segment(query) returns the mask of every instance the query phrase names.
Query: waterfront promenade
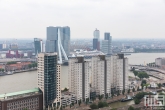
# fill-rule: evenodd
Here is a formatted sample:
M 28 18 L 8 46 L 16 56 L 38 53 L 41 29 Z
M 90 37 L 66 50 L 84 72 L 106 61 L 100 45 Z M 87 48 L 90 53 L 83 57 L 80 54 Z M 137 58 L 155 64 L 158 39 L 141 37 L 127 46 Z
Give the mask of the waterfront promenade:
M 78 104 L 75 104 L 74 107 L 70 108 L 69 104 L 66 108 L 63 108 L 63 110 L 86 110 L 90 109 L 90 104 L 86 105 L 87 104 L 83 103 L 80 105 L 80 108 Z M 125 95 L 113 96 L 115 97 L 107 99 L 103 99 L 100 101 L 105 101 L 109 104 L 117 102 L 119 102 L 124 96 L 125 98 L 126 93 Z M 135 104 L 131 105 L 127 105 L 122 107 L 117 108 L 117 110 L 126 110 L 130 107 L 128 106 L 133 106 L 135 108 L 142 108 L 142 110 L 143 110 L 144 104 L 142 101 L 141 103 L 137 105 Z M 101 108 L 97 110 L 110 110 L 113 108 L 109 105 L 109 107 Z M 134 93 L 134 95 L 135 95 L 140 92 L 143 92 L 141 91 L 138 91 L 134 92 L 129 93 L 129 95 L 133 96 L 133 94 Z M 97 103 L 101 100 L 97 99 L 93 102 L 97 104 Z M 150 89 L 146 89 L 145 93 L 146 92 L 150 92 L 151 90 Z

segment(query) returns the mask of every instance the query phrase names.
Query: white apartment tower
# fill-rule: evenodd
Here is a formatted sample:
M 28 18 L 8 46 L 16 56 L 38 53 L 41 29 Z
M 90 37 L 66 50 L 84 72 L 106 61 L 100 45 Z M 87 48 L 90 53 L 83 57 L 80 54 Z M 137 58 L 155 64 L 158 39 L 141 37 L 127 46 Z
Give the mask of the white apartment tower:
M 107 94 L 110 95 L 111 91 L 111 75 L 110 77 L 111 73 L 110 67 L 111 65 L 111 57 L 107 57 L 104 55 L 97 55 L 99 56 L 92 57 L 92 84 L 91 82 L 92 88 L 94 88 L 96 90 L 96 94 L 99 95 L 103 95 Z
M 81 100 L 89 98 L 90 92 L 89 73 L 90 75 L 91 67 L 90 69 L 91 62 L 85 61 L 84 62 L 84 57 L 72 57 L 74 58 L 69 58 L 69 69 L 68 76 L 69 92 L 70 92 L 74 93 L 76 96 L 77 100 Z
M 38 75 L 38 79 L 37 84 L 38 82 L 38 87 L 40 88 L 43 93 L 43 103 L 44 107 L 42 108 L 49 108 L 51 106 L 57 106 L 58 103 L 60 106 L 61 99 L 61 95 L 60 78 L 61 66 L 57 64 L 58 59 L 57 54 L 58 53 L 39 53 L 38 56 L 38 67 L 37 71 Z
M 116 89 L 117 90 L 123 91 L 121 90 L 126 89 L 128 89 L 128 59 L 126 58 L 124 58 L 124 54 L 120 54 L 111 56 L 112 58 L 112 63 L 113 63 L 112 67 L 111 82 L 111 87 Z

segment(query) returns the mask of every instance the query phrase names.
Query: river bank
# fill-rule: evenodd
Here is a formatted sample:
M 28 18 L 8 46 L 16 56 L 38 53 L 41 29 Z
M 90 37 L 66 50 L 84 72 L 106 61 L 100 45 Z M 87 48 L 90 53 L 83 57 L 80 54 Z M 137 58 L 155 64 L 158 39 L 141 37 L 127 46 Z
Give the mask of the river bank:
M 32 71 L 36 71 L 38 69 L 36 68 L 32 68 L 30 69 L 22 70 L 18 70 L 6 72 L 2 72 L 1 71 L 0 76 L 11 75 L 18 73 L 28 72 Z

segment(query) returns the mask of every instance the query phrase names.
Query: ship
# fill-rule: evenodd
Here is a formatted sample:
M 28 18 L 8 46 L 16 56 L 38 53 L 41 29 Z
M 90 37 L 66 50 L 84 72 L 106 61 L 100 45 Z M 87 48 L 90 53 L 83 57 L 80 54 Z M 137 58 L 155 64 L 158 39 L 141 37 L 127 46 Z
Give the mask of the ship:
M 122 48 L 121 53 L 133 53 L 134 51 L 134 49 L 133 48 L 129 48 L 127 49 L 123 49 Z
M 125 102 L 128 101 L 133 100 L 133 97 L 129 96 L 131 95 L 126 95 L 126 97 L 121 99 L 121 102 Z

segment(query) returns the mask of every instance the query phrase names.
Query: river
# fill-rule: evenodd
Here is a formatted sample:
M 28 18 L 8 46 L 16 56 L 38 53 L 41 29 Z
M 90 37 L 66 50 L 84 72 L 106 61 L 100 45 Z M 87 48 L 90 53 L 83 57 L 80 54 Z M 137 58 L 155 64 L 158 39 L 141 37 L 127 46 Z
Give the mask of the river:
M 0 77 L 0 94 L 8 93 L 13 92 L 24 90 L 26 90 L 31 89 L 37 87 L 37 71 L 29 71 L 31 72 L 18 73 L 13 75 L 1 76 Z M 160 57 L 165 57 L 165 53 L 133 53 L 130 55 L 126 56 L 129 60 L 129 64 L 145 64 L 150 63 L 155 61 L 155 58 Z M 68 87 L 68 74 L 67 76 L 68 71 L 68 67 L 66 66 L 62 66 L 61 73 L 61 88 Z M 110 106 L 115 107 L 121 107 L 126 105 L 130 105 L 133 104 L 133 101 L 128 101 L 130 102 L 119 102 L 111 104 Z M 135 76 L 130 72 L 129 72 L 129 76 Z

